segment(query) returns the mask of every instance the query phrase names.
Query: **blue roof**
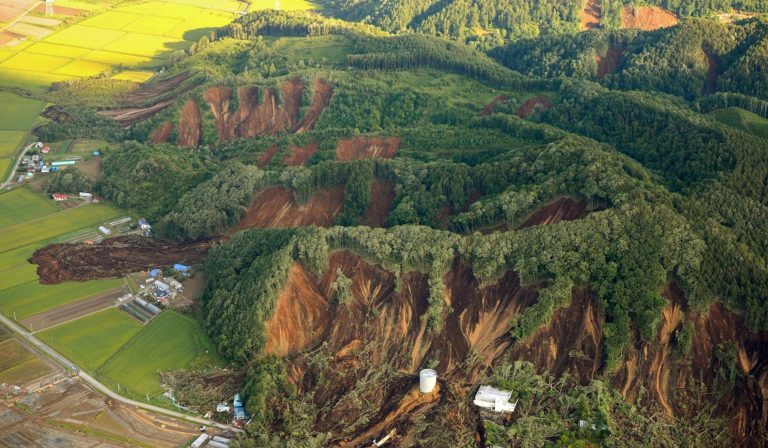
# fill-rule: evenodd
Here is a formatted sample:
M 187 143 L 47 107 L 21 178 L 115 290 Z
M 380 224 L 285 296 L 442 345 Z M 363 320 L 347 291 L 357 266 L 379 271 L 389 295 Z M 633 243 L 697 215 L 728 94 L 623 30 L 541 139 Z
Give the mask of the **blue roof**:
M 188 266 L 181 264 L 175 264 L 173 268 L 173 269 L 177 271 L 184 272 L 188 271 L 192 268 L 189 266 Z
M 245 419 L 246 415 L 244 409 L 241 407 L 235 407 L 234 411 L 236 420 L 237 419 Z
M 242 401 L 239 393 L 234 396 L 233 403 L 234 407 L 242 407 Z
M 161 270 L 157 268 L 150 270 L 150 275 L 154 277 L 161 273 Z

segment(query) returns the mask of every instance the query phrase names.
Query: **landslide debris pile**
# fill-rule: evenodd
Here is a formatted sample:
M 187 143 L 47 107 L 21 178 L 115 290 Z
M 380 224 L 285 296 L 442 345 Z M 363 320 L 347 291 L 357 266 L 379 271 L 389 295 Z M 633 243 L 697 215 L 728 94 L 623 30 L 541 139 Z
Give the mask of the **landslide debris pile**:
M 35 251 L 29 262 L 38 265 L 37 272 L 41 284 L 55 284 L 67 281 L 84 281 L 94 279 L 120 277 L 129 273 L 181 263 L 191 265 L 204 261 L 212 242 L 206 241 L 191 243 L 178 243 L 133 235 L 110 238 L 98 243 L 71 243 L 53 244 Z

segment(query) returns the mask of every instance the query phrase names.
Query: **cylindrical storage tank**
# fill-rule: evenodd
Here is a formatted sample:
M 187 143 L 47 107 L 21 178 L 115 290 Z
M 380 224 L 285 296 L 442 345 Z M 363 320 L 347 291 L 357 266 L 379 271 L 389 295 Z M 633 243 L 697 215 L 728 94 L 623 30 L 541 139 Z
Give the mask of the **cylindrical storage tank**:
M 432 369 L 424 369 L 420 371 L 419 378 L 419 389 L 421 393 L 431 393 L 434 389 L 436 385 L 437 381 L 437 372 Z

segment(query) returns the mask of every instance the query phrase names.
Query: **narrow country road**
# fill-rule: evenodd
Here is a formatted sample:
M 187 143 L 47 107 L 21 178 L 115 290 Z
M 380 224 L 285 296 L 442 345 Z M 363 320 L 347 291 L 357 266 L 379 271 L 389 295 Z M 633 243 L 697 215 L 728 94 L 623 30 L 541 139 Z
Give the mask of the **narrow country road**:
M 8 187 L 14 180 L 15 175 L 18 168 L 24 156 L 27 152 L 29 150 L 33 147 L 36 142 L 32 142 L 25 147 L 19 155 L 8 177 L 4 183 L 0 185 L 0 189 Z
M 20 336 L 26 341 L 42 353 L 48 356 L 58 363 L 70 370 L 78 372 L 80 378 L 100 392 L 117 401 L 140 408 L 198 424 L 210 426 L 225 430 L 240 432 L 241 430 L 232 426 L 193 416 L 145 403 L 133 400 L 119 395 L 79 368 L 73 363 L 58 353 L 49 346 L 5 316 L 0 313 L 0 322 L 14 333 Z

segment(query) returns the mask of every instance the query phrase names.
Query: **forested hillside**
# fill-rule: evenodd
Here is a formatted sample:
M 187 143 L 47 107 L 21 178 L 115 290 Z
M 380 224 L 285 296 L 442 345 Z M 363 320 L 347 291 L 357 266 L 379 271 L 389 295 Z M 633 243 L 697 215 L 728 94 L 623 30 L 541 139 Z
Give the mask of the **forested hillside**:
M 707 18 L 684 19 L 679 25 L 649 32 L 608 27 L 580 32 L 581 2 L 357 1 L 336 0 L 322 5 L 338 17 L 271 11 L 246 14 L 174 57 L 174 66 L 116 106 L 76 100 L 84 85 L 63 83 L 51 94 L 71 100 L 39 132 L 51 138 L 87 137 L 122 141 L 104 150 L 102 180 L 90 186 L 108 200 L 152 220 L 156 237 L 184 242 L 215 240 L 203 268 L 208 280 L 200 305 L 201 317 L 218 350 L 243 377 L 243 394 L 253 419 L 237 446 L 365 446 L 392 433 L 393 446 L 765 446 L 768 409 L 768 142 L 766 138 L 766 22 L 758 17 L 727 23 Z M 471 399 L 481 383 L 512 390 L 519 407 L 509 419 L 499 419 L 471 405 Z M 706 16 L 733 8 L 761 11 L 765 2 L 662 2 L 657 4 L 684 16 Z M 488 54 L 455 38 L 484 30 L 499 40 Z M 439 371 L 438 391 L 419 395 L 415 376 L 422 367 Z

